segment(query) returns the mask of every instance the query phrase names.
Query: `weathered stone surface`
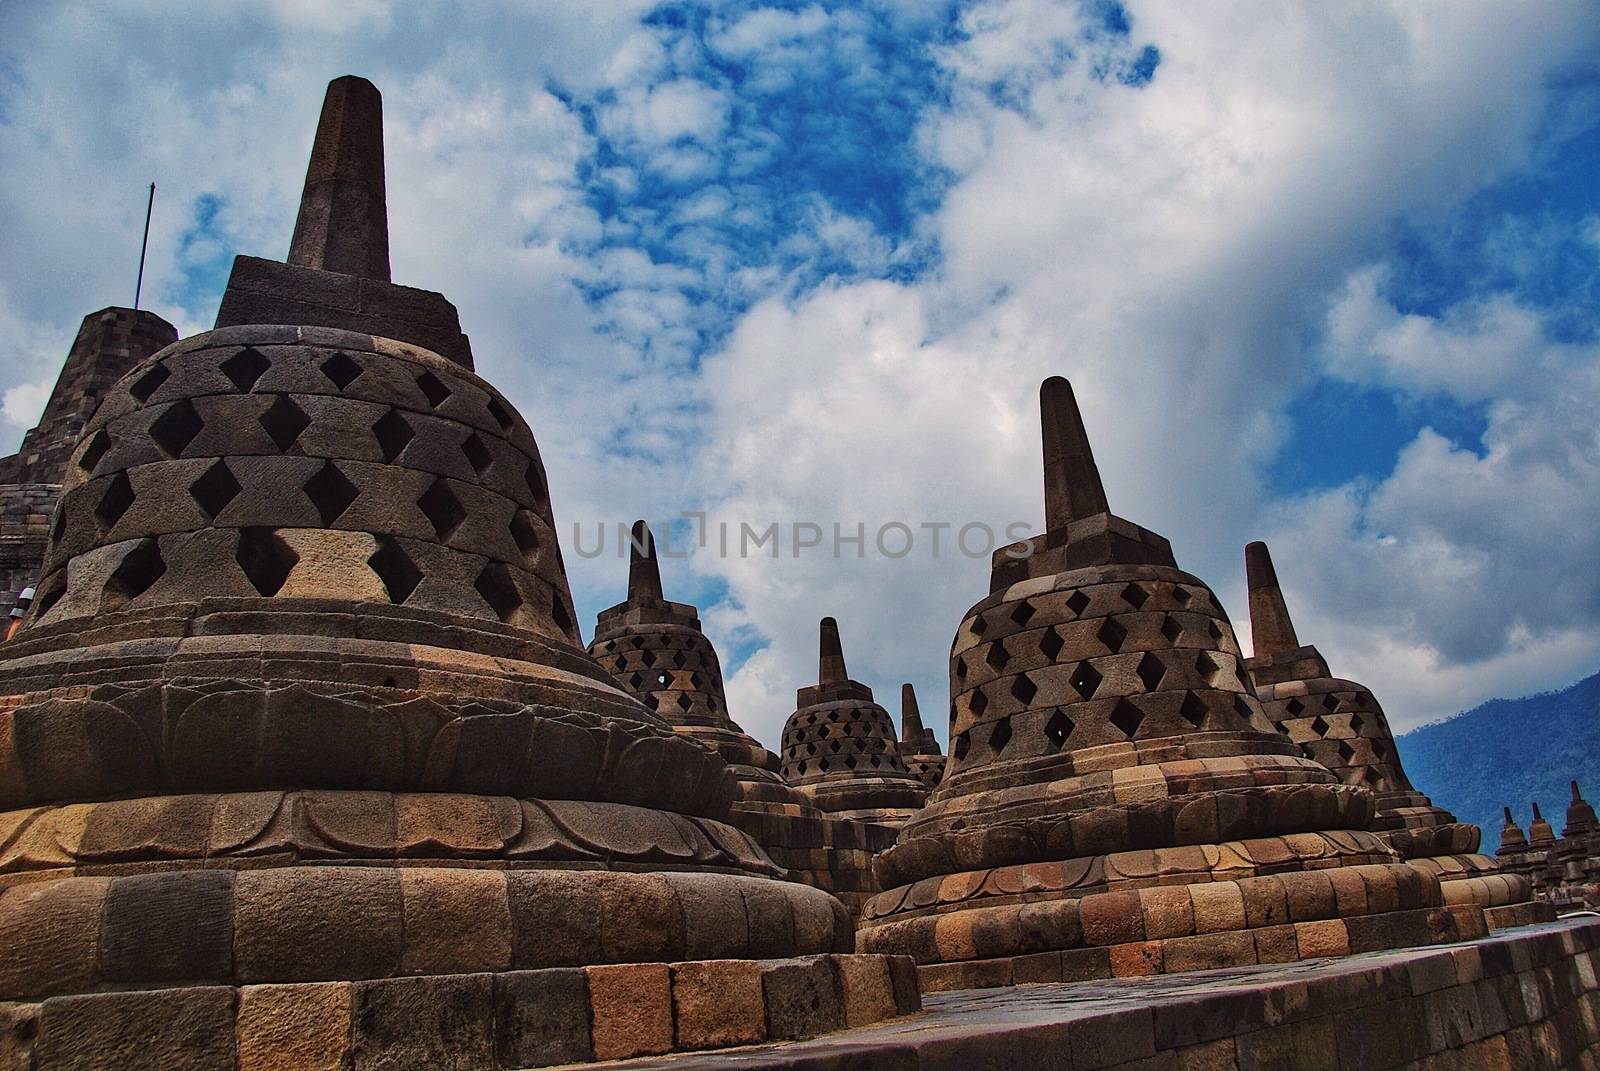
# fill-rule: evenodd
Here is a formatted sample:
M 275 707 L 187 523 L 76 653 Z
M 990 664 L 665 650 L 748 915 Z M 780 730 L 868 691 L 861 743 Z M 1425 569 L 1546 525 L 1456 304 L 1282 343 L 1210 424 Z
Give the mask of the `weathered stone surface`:
M 35 1059 L 39 1071 L 88 1071 L 112 1067 L 138 1071 L 232 1071 L 237 1066 L 234 1027 L 234 989 L 227 987 L 193 987 L 139 992 L 105 993 L 50 998 L 42 1006 Z
M 352 992 L 348 983 L 331 982 L 311 984 L 246 986 L 239 989 L 236 1025 L 239 1071 L 339 1071 L 346 1066 L 346 1053 L 350 1038 Z
M 592 1047 L 596 1059 L 622 1059 L 671 1051 L 674 1044 L 673 1015 L 670 968 L 664 964 L 618 964 L 585 968 L 593 1012 Z
M 587 979 L 584 970 L 574 967 L 532 971 L 515 971 L 494 976 L 496 1059 L 500 1067 L 515 1068 L 591 1060 L 594 1056 L 591 1040 L 590 999 Z
M 809 1037 L 829 1031 L 844 1021 L 842 992 L 838 976 L 831 962 L 825 958 L 763 964 L 761 977 L 766 1013 L 767 1036 L 777 1039 L 795 1039 Z
M 754 961 L 715 960 L 679 964 L 672 968 L 672 1000 L 677 1049 L 711 1048 L 755 1043 L 766 1039 L 766 1026 L 761 967 Z M 887 1013 L 869 1021 L 875 1021 L 893 1014 L 892 1007 Z
M 452 976 L 391 979 L 352 983 L 352 1022 L 350 1050 L 355 1071 L 386 1071 L 422 1067 L 470 1071 L 493 1065 L 495 1050 L 493 981 L 489 975 L 456 975 Z

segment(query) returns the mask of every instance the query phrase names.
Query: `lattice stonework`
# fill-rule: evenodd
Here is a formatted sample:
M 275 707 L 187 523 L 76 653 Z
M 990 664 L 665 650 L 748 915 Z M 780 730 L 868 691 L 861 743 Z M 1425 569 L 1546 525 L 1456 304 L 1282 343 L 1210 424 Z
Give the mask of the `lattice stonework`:
M 45 622 L 202 597 L 359 598 L 491 619 L 578 640 L 539 454 L 530 431 L 498 393 L 475 374 L 419 348 L 333 329 L 252 327 L 228 329 L 170 347 L 114 387 L 71 460 L 36 614 Z

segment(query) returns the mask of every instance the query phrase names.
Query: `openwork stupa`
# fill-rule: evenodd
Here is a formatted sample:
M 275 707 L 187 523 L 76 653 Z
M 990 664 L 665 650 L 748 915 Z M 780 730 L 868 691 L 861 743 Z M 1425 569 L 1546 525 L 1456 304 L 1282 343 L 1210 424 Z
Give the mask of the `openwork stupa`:
M 364 79 L 344 77 L 329 85 L 288 263 L 238 258 L 214 330 L 161 349 L 111 389 L 74 450 L 31 621 L 0 653 L 0 761 L 0 1001 L 32 1015 L 38 1066 L 424 1066 L 519 1067 L 812 1034 L 916 1003 L 880 958 L 845 976 L 852 929 L 844 908 L 828 894 L 788 881 L 749 837 L 724 822 L 735 783 L 724 762 L 620 689 L 580 645 L 538 450 L 528 426 L 501 394 L 473 372 L 469 345 L 443 296 L 389 283 L 380 94 Z
M 678 732 L 709 747 L 723 758 L 736 778 L 734 810 L 758 811 L 788 807 L 795 813 L 816 813 L 805 797 L 787 784 L 779 773 L 779 758 L 740 728 L 728 711 L 719 659 L 711 642 L 703 633 L 695 606 L 665 600 L 653 536 L 644 520 L 633 524 L 627 600 L 600 612 L 589 652 L 625 690 L 658 714 Z
M 922 720 L 914 688 L 911 683 L 903 683 L 901 693 L 901 733 L 899 750 L 908 771 L 930 790 L 935 789 L 942 779 L 947 761 L 932 729 L 926 727 Z
M 835 817 L 858 819 L 881 824 L 900 824 L 920 808 L 928 793 L 922 783 L 908 773 L 899 753 L 895 731 L 887 711 L 875 702 L 870 687 L 849 678 L 836 620 L 828 616 L 820 622 L 819 684 L 797 690 L 797 709 L 788 717 L 782 736 L 782 772 L 786 780 L 810 798 L 817 807 Z
M 1486 927 L 1477 907 L 1445 908 L 1437 880 L 1403 863 L 1369 830 L 1374 798 L 1366 787 L 1345 785 L 1274 729 L 1246 681 L 1231 623 L 1203 581 L 1177 568 L 1166 539 L 1110 513 L 1071 387 L 1056 377 L 1041 386 L 1047 532 L 995 554 L 990 596 L 975 604 L 957 630 L 951 653 L 951 757 L 945 780 L 875 865 L 885 891 L 868 904 L 857 947 L 910 953 L 923 965 L 924 986 L 942 989 L 1271 962 L 1482 935 Z
M 1315 647 L 1299 643 L 1266 543 L 1256 541 L 1244 548 L 1255 655 L 1245 663 L 1264 711 L 1277 728 L 1347 785 L 1362 786 L 1372 791 L 1377 812 L 1370 828 L 1405 860 L 1439 877 L 1447 904 L 1475 904 L 1488 910 L 1491 926 L 1536 922 L 1539 910 L 1529 902 L 1532 883 L 1525 877 L 1501 869 L 1491 857 L 1477 853 L 1482 831 L 1441 808 L 1413 787 L 1405 772 L 1385 714 L 1372 692 L 1360 683 L 1332 677 L 1327 662 Z

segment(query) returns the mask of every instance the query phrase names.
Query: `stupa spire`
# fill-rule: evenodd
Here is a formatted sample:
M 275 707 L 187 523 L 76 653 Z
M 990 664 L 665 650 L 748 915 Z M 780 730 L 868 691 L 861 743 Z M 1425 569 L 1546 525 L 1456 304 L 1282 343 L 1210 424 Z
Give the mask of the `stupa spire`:
M 845 683 L 849 680 L 836 620 L 831 617 L 824 617 L 820 624 L 820 635 L 819 684 L 824 685 Z
M 1051 531 L 1064 527 L 1073 521 L 1109 512 L 1109 505 L 1071 384 L 1063 377 L 1055 376 L 1045 380 L 1040 388 L 1045 494 L 1046 528 Z
M 375 85 L 363 78 L 346 75 L 331 82 L 327 89 L 308 166 L 304 189 L 287 259 L 290 264 L 388 282 L 390 274 L 382 121 L 382 98 Z
M 924 735 L 925 729 L 922 721 L 914 688 L 911 683 L 904 683 L 902 687 L 901 700 L 901 718 L 902 724 L 901 739 L 903 743 L 910 744 L 919 743 Z
M 1245 558 L 1250 614 L 1254 644 L 1254 657 L 1258 659 L 1297 651 L 1300 645 L 1279 584 L 1267 545 L 1259 540 L 1246 545 Z
M 652 534 L 646 522 L 642 519 L 636 521 L 632 527 L 628 592 L 629 602 L 648 600 L 660 601 L 664 599 L 662 583 Z

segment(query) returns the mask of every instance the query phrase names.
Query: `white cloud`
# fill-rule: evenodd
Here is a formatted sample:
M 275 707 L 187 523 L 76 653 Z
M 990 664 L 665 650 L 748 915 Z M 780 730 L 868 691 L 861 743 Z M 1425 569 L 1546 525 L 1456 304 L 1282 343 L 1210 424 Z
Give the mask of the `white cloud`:
M 54 385 L 54 380 L 42 380 L 37 382 L 20 384 L 6 389 L 0 399 L 0 413 L 7 422 L 23 430 L 31 429 L 37 422 L 44 409 Z

